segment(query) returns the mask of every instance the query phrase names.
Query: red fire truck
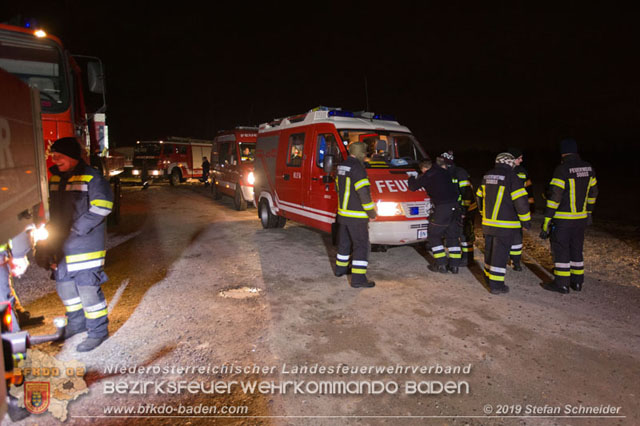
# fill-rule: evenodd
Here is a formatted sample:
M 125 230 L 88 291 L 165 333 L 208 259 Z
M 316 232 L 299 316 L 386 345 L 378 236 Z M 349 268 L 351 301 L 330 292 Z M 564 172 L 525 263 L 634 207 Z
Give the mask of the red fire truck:
M 335 222 L 338 202 L 335 187 L 335 168 L 347 155 L 347 146 L 350 142 L 361 141 L 368 145 L 368 157 L 365 165 L 371 185 L 371 193 L 377 208 L 378 218 L 369 223 L 370 242 L 381 246 L 410 244 L 426 239 L 430 201 L 425 191 L 409 192 L 407 181 L 409 176 L 416 175 L 417 162 L 426 157 L 426 153 L 407 127 L 401 125 L 392 117 L 366 112 L 355 113 L 337 108 L 318 107 L 306 113 L 279 119 L 260 125 L 256 148 L 255 181 L 254 194 L 260 220 L 264 228 L 283 227 L 287 218 L 327 232 L 335 232 Z
M 248 203 L 253 203 L 254 199 L 253 187 L 254 181 L 253 165 L 254 161 L 256 140 L 258 129 L 253 127 L 237 127 L 233 130 L 219 132 L 214 140 L 211 151 L 211 191 L 214 199 L 220 199 L 223 194 L 233 197 L 234 205 L 237 210 L 245 210 Z
M 153 141 L 138 141 L 134 147 L 133 164 L 131 175 L 134 181 L 138 180 L 143 184 L 156 180 L 169 179 L 172 185 L 177 185 L 188 179 L 202 179 L 202 164 L 203 158 L 209 155 L 212 146 L 210 141 L 178 137 L 170 137 L 165 140 Z
M 110 221 L 118 222 L 120 202 L 120 188 L 117 174 L 123 170 L 124 157 L 110 155 L 104 112 L 106 108 L 104 100 L 104 76 L 101 63 L 97 58 L 82 56 L 72 56 L 63 46 L 59 39 L 42 31 L 8 25 L 0 24 L 0 67 L 17 77 L 31 87 L 38 89 L 40 94 L 41 114 L 45 153 L 49 153 L 50 145 L 59 138 L 72 136 L 85 143 L 86 161 L 103 172 L 107 178 L 111 180 L 114 192 L 114 204 L 112 213 L 109 217 Z M 47 168 L 54 164 L 47 158 Z

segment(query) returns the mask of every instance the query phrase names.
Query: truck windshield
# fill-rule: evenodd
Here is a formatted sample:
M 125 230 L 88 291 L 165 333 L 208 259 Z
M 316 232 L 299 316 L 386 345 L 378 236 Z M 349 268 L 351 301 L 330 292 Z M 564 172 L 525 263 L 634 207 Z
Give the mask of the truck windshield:
M 42 113 L 55 113 L 62 112 L 68 109 L 70 96 L 69 86 L 62 60 L 62 53 L 59 46 L 49 39 L 35 39 L 30 35 L 0 30 L 0 67 L 19 78 L 31 87 L 39 89 L 40 93 Z
M 365 143 L 367 147 L 367 154 L 365 160 L 365 167 L 370 168 L 403 168 L 414 169 L 421 160 L 426 158 L 426 154 L 415 137 L 412 134 L 377 130 L 375 132 L 360 130 L 340 130 L 341 139 L 346 146 L 350 143 L 359 141 Z
M 252 143 L 240 142 L 239 147 L 241 155 L 241 161 L 244 162 L 250 162 L 254 161 L 255 155 L 255 150 L 256 144 Z
M 134 148 L 134 157 L 138 158 L 145 157 L 156 157 L 160 155 L 160 144 L 152 143 L 144 143 L 140 144 L 136 144 Z

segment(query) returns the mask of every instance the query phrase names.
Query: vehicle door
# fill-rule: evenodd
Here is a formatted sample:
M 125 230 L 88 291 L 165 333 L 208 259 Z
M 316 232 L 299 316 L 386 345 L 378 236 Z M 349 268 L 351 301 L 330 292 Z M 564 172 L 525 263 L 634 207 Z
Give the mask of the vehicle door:
M 305 188 L 305 210 L 312 214 L 319 228 L 329 232 L 334 221 L 337 208 L 337 194 L 335 188 L 335 176 L 337 164 L 343 161 L 344 155 L 340 150 L 338 143 L 339 137 L 336 133 L 333 124 L 321 124 L 314 127 L 311 139 L 310 149 L 313 159 L 310 163 L 309 171 L 306 175 Z M 328 174 L 324 171 L 323 166 L 324 158 L 330 154 L 333 158 L 333 168 Z
M 285 152 L 280 151 L 278 161 L 276 180 L 276 184 L 279 208 L 285 212 L 285 216 L 299 222 L 314 225 L 311 221 L 310 217 L 304 212 L 304 202 L 305 198 L 304 193 L 306 190 L 304 176 L 309 167 L 309 160 L 311 157 L 311 144 L 307 143 L 308 128 L 304 127 L 286 130 L 281 133 L 280 145 L 286 148 Z

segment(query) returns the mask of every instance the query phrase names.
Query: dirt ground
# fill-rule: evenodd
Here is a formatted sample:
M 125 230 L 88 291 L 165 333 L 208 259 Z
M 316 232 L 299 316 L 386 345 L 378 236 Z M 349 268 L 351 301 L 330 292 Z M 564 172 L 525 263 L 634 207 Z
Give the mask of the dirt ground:
M 90 393 L 69 404 L 69 424 L 160 424 L 325 425 L 342 424 L 597 425 L 640 424 L 638 404 L 640 360 L 640 274 L 638 246 L 613 237 L 607 228 L 589 228 L 585 250 L 586 281 L 583 292 L 563 295 L 543 290 L 540 283 L 551 280 L 548 243 L 538 239 L 539 220 L 525 236 L 524 272 L 507 271 L 508 295 L 490 295 L 482 283 L 482 237 L 476 244 L 476 265 L 455 275 L 434 274 L 427 270 L 427 256 L 421 247 L 399 247 L 370 255 L 370 278 L 377 282 L 374 289 L 352 289 L 345 278 L 334 278 L 332 268 L 336 253 L 328 235 L 289 221 L 284 229 L 262 229 L 255 210 L 235 211 L 229 198 L 214 202 L 206 189 L 192 183 L 179 186 L 157 185 L 144 192 L 135 187 L 124 190 L 123 222 L 109 231 L 106 271 L 111 279 L 103 287 L 110 305 L 110 339 L 94 351 L 82 355 L 73 349 L 84 338 L 82 334 L 62 344 L 46 344 L 36 348 L 64 360 L 77 359 L 87 364 Z M 265 393 L 243 391 L 238 383 L 227 393 L 159 394 L 151 387 L 147 394 L 107 393 L 114 382 L 181 381 L 211 383 L 266 381 Z M 28 330 L 34 334 L 52 331 L 51 319 L 64 311 L 45 272 L 34 266 L 15 286 L 31 312 L 46 315 L 48 325 Z M 164 415 L 151 411 L 154 405 L 189 406 L 247 406 L 246 412 L 232 415 Z M 112 371 L 117 367 L 160 367 L 175 371 L 135 373 Z M 18 424 L 59 424 L 50 414 L 30 417 Z M 111 406 L 136 408 L 130 415 L 107 413 Z M 616 407 L 616 414 L 579 414 L 608 407 Z M 209 367 L 207 372 L 175 372 L 180 367 Z M 211 371 L 220 366 L 248 368 L 242 372 Z M 437 393 L 439 383 L 449 383 L 449 392 Z M 413 383 L 420 383 L 422 393 L 413 391 Z

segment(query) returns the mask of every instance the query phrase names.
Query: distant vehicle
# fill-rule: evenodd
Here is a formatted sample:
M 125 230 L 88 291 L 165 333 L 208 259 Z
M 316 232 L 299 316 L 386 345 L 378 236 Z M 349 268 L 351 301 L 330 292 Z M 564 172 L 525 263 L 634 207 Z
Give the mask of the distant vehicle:
M 337 108 L 318 107 L 306 113 L 279 119 L 260 125 L 256 149 L 254 197 L 263 228 L 283 227 L 287 218 L 334 234 L 338 201 L 334 182 L 336 165 L 346 158 L 348 144 L 359 140 L 368 146 L 368 157 L 365 163 L 378 216 L 369 225 L 371 243 L 383 246 L 408 244 L 426 240 L 429 213 L 431 205 L 428 195 L 423 191 L 410 192 L 407 183 L 408 176 L 415 175 L 419 161 L 427 155 L 407 127 L 401 125 L 392 117 L 366 112 L 355 113 Z
M 48 155 L 51 144 L 56 140 L 63 137 L 76 137 L 83 144 L 85 161 L 101 171 L 111 183 L 114 194 L 114 205 L 108 221 L 118 223 L 120 210 L 120 184 L 117 175 L 123 171 L 124 160 L 122 156 L 109 154 L 109 147 L 105 113 L 106 109 L 104 81 L 104 75 L 101 62 L 98 58 L 70 54 L 63 46 L 59 39 L 42 31 L 8 25 L 0 24 L 0 67 L 25 82 L 28 86 L 39 90 L 44 150 L 45 155 Z M 53 165 L 52 161 L 47 157 L 47 169 Z
M 237 127 L 233 130 L 221 131 L 214 139 L 210 155 L 211 171 L 211 191 L 214 199 L 220 199 L 223 194 L 233 197 L 234 205 L 237 210 L 245 210 L 248 203 L 254 203 L 254 194 L 253 190 L 254 178 L 253 166 L 255 154 L 256 141 L 258 129 L 253 127 Z
M 169 179 L 171 185 L 177 185 L 189 179 L 202 179 L 202 158 L 210 154 L 211 146 L 210 141 L 187 138 L 170 137 L 166 140 L 154 141 L 138 141 L 134 147 L 133 162 L 133 167 L 127 175 L 125 181 L 133 180 L 144 184 L 154 180 Z

